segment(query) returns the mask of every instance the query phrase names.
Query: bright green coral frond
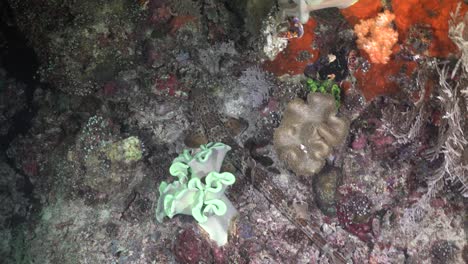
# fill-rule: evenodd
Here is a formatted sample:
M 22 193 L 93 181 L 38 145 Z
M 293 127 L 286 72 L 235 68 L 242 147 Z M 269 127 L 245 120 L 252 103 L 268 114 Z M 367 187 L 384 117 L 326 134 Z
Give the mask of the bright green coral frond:
M 210 143 L 203 145 L 200 146 L 200 150 L 199 152 L 195 154 L 194 159 L 196 159 L 200 162 L 206 162 L 210 157 L 213 153 L 213 150 L 217 150 L 225 148 L 229 148 L 230 150 L 230 147 L 222 143 L 218 143 L 220 142 L 216 143 Z
M 207 221 L 207 217 L 203 214 L 204 202 L 205 196 L 203 191 L 201 191 L 197 193 L 196 197 L 194 197 L 193 206 L 193 207 L 191 211 L 192 215 L 198 223 L 203 223 Z
M 225 214 L 227 210 L 227 206 L 226 205 L 222 200 L 216 199 L 214 200 L 206 201 L 205 204 L 206 206 L 204 210 L 203 210 L 205 215 L 215 214 L 216 215 L 221 216 Z
M 341 103 L 341 90 L 338 84 L 337 84 L 332 80 L 328 80 L 322 81 L 318 80 L 308 79 L 306 82 L 307 87 L 310 92 L 319 92 L 325 94 L 330 94 L 334 97 L 337 109 L 339 107 Z
M 171 183 L 161 182 L 159 189 L 160 194 L 156 211 L 156 218 L 160 223 L 166 215 L 170 218 L 177 214 L 181 214 L 192 215 L 202 228 L 206 230 L 219 246 L 227 242 L 227 230 L 229 227 L 229 222 L 237 215 L 237 211 L 224 194 L 226 187 L 235 183 L 235 176 L 231 173 L 227 172 L 219 173 L 224 158 L 230 147 L 222 143 L 210 143 L 199 147 L 199 149 L 190 151 L 186 150 L 175 159 L 169 169 L 170 174 L 178 179 L 178 180 Z
M 235 177 L 232 173 L 226 172 L 220 173 L 214 172 L 210 172 L 205 179 L 205 182 L 207 187 L 207 191 L 214 193 L 217 193 L 223 190 L 223 186 L 224 187 L 231 185 L 235 183 Z
M 205 188 L 203 184 L 199 178 L 192 178 L 188 183 L 188 185 L 187 185 L 189 189 L 191 189 L 204 190 Z
M 187 164 L 180 162 L 173 162 L 169 169 L 169 173 L 173 176 L 178 178 L 178 180 L 182 183 L 186 182 L 189 174 L 189 167 Z

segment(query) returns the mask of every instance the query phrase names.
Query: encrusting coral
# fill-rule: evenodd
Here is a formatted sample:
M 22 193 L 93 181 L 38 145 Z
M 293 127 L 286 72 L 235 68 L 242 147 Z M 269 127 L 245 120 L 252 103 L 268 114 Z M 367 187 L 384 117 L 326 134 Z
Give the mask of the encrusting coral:
M 398 40 L 398 34 L 392 27 L 392 22 L 396 16 L 387 10 L 386 10 L 375 18 L 361 21 L 359 24 L 355 25 L 354 29 L 357 36 L 357 44 L 359 48 L 365 51 L 370 56 L 370 62 L 386 64 L 389 60 L 389 58 L 392 53 L 392 48 Z
M 328 94 L 316 93 L 309 93 L 306 103 L 301 99 L 294 99 L 288 105 L 284 114 L 281 125 L 275 130 L 274 137 L 274 145 L 280 159 L 286 163 L 287 167 L 299 175 L 312 175 L 318 172 L 325 164 L 325 159 L 331 154 L 332 148 L 339 145 L 345 138 L 348 132 L 349 125 L 345 118 L 336 117 L 337 111 L 334 97 Z

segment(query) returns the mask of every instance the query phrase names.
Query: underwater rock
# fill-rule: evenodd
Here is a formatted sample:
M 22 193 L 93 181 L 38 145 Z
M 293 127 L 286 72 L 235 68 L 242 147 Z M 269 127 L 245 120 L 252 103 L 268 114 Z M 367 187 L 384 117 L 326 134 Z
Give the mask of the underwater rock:
M 223 112 L 228 116 L 240 119 L 238 118 L 248 119 L 249 115 L 250 115 L 264 104 L 268 98 L 270 90 L 274 85 L 269 74 L 256 65 L 243 70 L 237 81 L 235 80 L 228 84 L 224 93 L 223 100 Z M 248 122 L 244 122 L 243 127 Z M 246 120 L 249 122 L 252 120 Z
M 11 128 L 15 126 L 14 122 L 15 116 L 26 108 L 26 88 L 24 84 L 17 82 L 13 79 L 8 77 L 7 73 L 4 69 L 0 68 L 0 137 L 6 136 L 10 132 Z
M 447 57 L 449 54 L 457 52 L 457 47 L 450 39 L 447 33 L 449 30 L 449 25 L 447 21 L 449 21 L 452 12 L 455 12 L 457 6 L 460 1 L 456 0 L 435 1 L 429 0 L 393 0 L 392 5 L 393 11 L 396 15 L 395 22 L 401 40 L 404 40 L 410 36 L 412 27 L 417 24 L 428 25 L 433 31 L 433 37 L 428 52 L 429 56 L 440 57 Z M 468 9 L 468 5 L 465 4 L 461 4 L 460 13 L 463 16 Z
M 209 263 L 213 263 L 213 257 L 211 253 L 211 247 L 209 243 L 201 236 L 192 229 L 191 228 L 187 228 L 180 233 L 176 238 L 173 250 L 176 260 L 180 263 L 188 264 Z
M 262 56 L 271 61 L 274 60 L 277 55 L 286 48 L 288 44 L 288 40 L 285 38 L 280 36 L 280 33 L 277 28 L 277 22 L 273 16 L 268 16 L 268 18 L 263 22 L 263 26 L 261 30 L 260 35 L 262 39 L 260 46 L 260 49 Z
M 142 157 L 142 146 L 140 140 L 136 137 L 133 136 L 114 143 L 106 147 L 105 151 L 107 159 L 108 157 L 111 162 L 123 162 L 128 163 L 140 160 Z
M 187 135 L 184 139 L 184 145 L 190 148 L 196 148 L 200 146 L 208 143 L 208 138 L 207 140 L 206 136 L 201 133 L 193 133 L 195 134 L 191 134 Z
M 22 221 L 26 220 L 29 212 L 30 201 L 28 201 L 27 193 L 25 193 L 26 187 L 26 183 L 22 175 L 17 174 L 10 166 L 2 160 L 0 160 L 0 211 L 0 235 L 2 238 L 0 245 L 0 257 L 4 263 L 15 263 L 14 259 L 9 257 L 12 256 L 21 254 L 18 252 L 13 252 L 21 250 L 19 247 L 19 239 L 17 236 L 18 230 L 14 231 Z
M 350 194 L 344 195 L 340 201 L 337 206 L 337 211 L 338 219 L 341 225 L 349 232 L 355 235 L 363 241 L 368 241 L 371 239 L 372 223 L 371 202 L 368 197 L 361 193 L 357 192 L 351 192 Z
M 250 149 L 250 154 L 254 160 L 266 167 L 273 165 L 274 161 L 269 157 L 267 157 L 271 154 L 269 146 L 270 142 L 267 140 L 263 140 L 259 142 L 256 141 L 252 139 L 248 141 L 247 141 L 245 145 L 243 145 L 249 149 Z
M 239 135 L 248 128 L 248 122 L 245 120 L 241 118 L 234 118 L 230 117 L 232 118 L 228 118 L 225 123 L 225 127 L 228 129 L 232 136 L 236 136 Z
M 315 201 L 320 209 L 325 215 L 332 216 L 336 215 L 336 208 L 337 190 L 341 177 L 341 173 L 338 168 L 330 167 L 325 167 L 314 179 L 314 186 L 313 184 L 314 191 L 314 195 Z
M 82 191 L 89 190 L 89 188 L 94 192 L 118 200 L 125 197 L 125 193 L 131 192 L 131 187 L 141 181 L 141 163 L 137 162 L 143 157 L 143 146 L 141 142 L 138 138 L 133 136 L 125 139 L 119 139 L 117 131 L 118 127 L 113 120 L 99 115 L 91 117 L 78 135 L 76 144 L 72 150 L 69 150 L 67 156 L 68 162 L 81 169 L 73 171 L 73 179 L 81 183 L 76 186 Z
M 450 242 L 451 241 L 443 240 L 439 240 L 434 243 L 431 248 L 431 263 L 434 264 L 445 264 L 456 263 L 453 261 L 457 258 L 455 256 L 457 255 L 460 250 L 457 248 L 455 244 Z
M 276 1 L 274 0 L 246 0 L 245 9 L 245 26 L 248 32 L 253 35 L 257 35 L 261 27 L 263 22 L 274 6 Z
M 22 1 L 8 0 L 20 29 L 28 39 L 38 56 L 41 66 L 38 73 L 42 81 L 53 83 L 55 87 L 67 93 L 81 96 L 90 94 L 96 91 L 122 69 L 133 68 L 132 64 L 136 58 L 137 49 L 135 28 L 137 5 L 136 1 L 115 0 L 107 1 L 93 1 L 85 0 L 74 3 L 62 0 L 54 1 Z
M 315 62 L 306 66 L 304 70 L 304 74 L 308 77 L 314 79 L 325 80 L 332 79 L 337 82 L 344 80 L 348 75 L 348 68 L 346 52 L 345 50 L 341 50 L 341 51 L 326 55 L 321 57 Z

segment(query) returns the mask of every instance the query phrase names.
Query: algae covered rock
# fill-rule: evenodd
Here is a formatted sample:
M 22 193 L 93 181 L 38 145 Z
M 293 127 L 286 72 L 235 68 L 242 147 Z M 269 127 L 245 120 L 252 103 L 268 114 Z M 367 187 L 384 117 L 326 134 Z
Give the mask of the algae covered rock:
M 320 173 L 318 173 L 314 180 L 314 190 L 315 200 L 317 205 L 320 209 L 325 215 L 334 216 L 336 213 L 336 208 L 337 190 L 341 177 L 341 172 L 336 168 L 329 167 L 325 167 Z
M 78 136 L 74 149 L 68 151 L 68 161 L 72 162 L 74 166 L 81 169 L 75 172 L 80 183 L 96 192 L 109 194 L 126 190 L 129 186 L 133 186 L 140 181 L 142 176 L 140 171 L 141 165 L 140 161 L 143 155 L 143 145 L 139 138 L 134 136 L 123 138 L 117 134 L 119 128 L 112 119 L 99 115 L 90 117 Z
M 111 162 L 118 161 L 126 162 L 127 163 L 140 160 L 142 158 L 142 154 L 141 141 L 136 137 L 132 136 L 112 144 L 108 146 L 105 152 L 107 157 L 109 158 Z

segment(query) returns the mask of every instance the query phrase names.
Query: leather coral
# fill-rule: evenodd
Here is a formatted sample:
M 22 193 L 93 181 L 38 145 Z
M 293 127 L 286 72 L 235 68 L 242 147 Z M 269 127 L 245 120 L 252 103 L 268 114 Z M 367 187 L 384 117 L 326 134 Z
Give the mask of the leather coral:
M 307 103 L 300 99 L 295 99 L 290 102 L 286 109 L 280 126 L 275 130 L 274 137 L 274 145 L 279 158 L 286 163 L 287 167 L 299 175 L 312 175 L 318 172 L 324 166 L 326 158 L 331 154 L 333 147 L 337 146 L 345 139 L 349 129 L 349 125 L 346 119 L 336 116 L 337 112 L 334 98 L 331 95 L 318 93 L 310 93 L 307 98 Z

